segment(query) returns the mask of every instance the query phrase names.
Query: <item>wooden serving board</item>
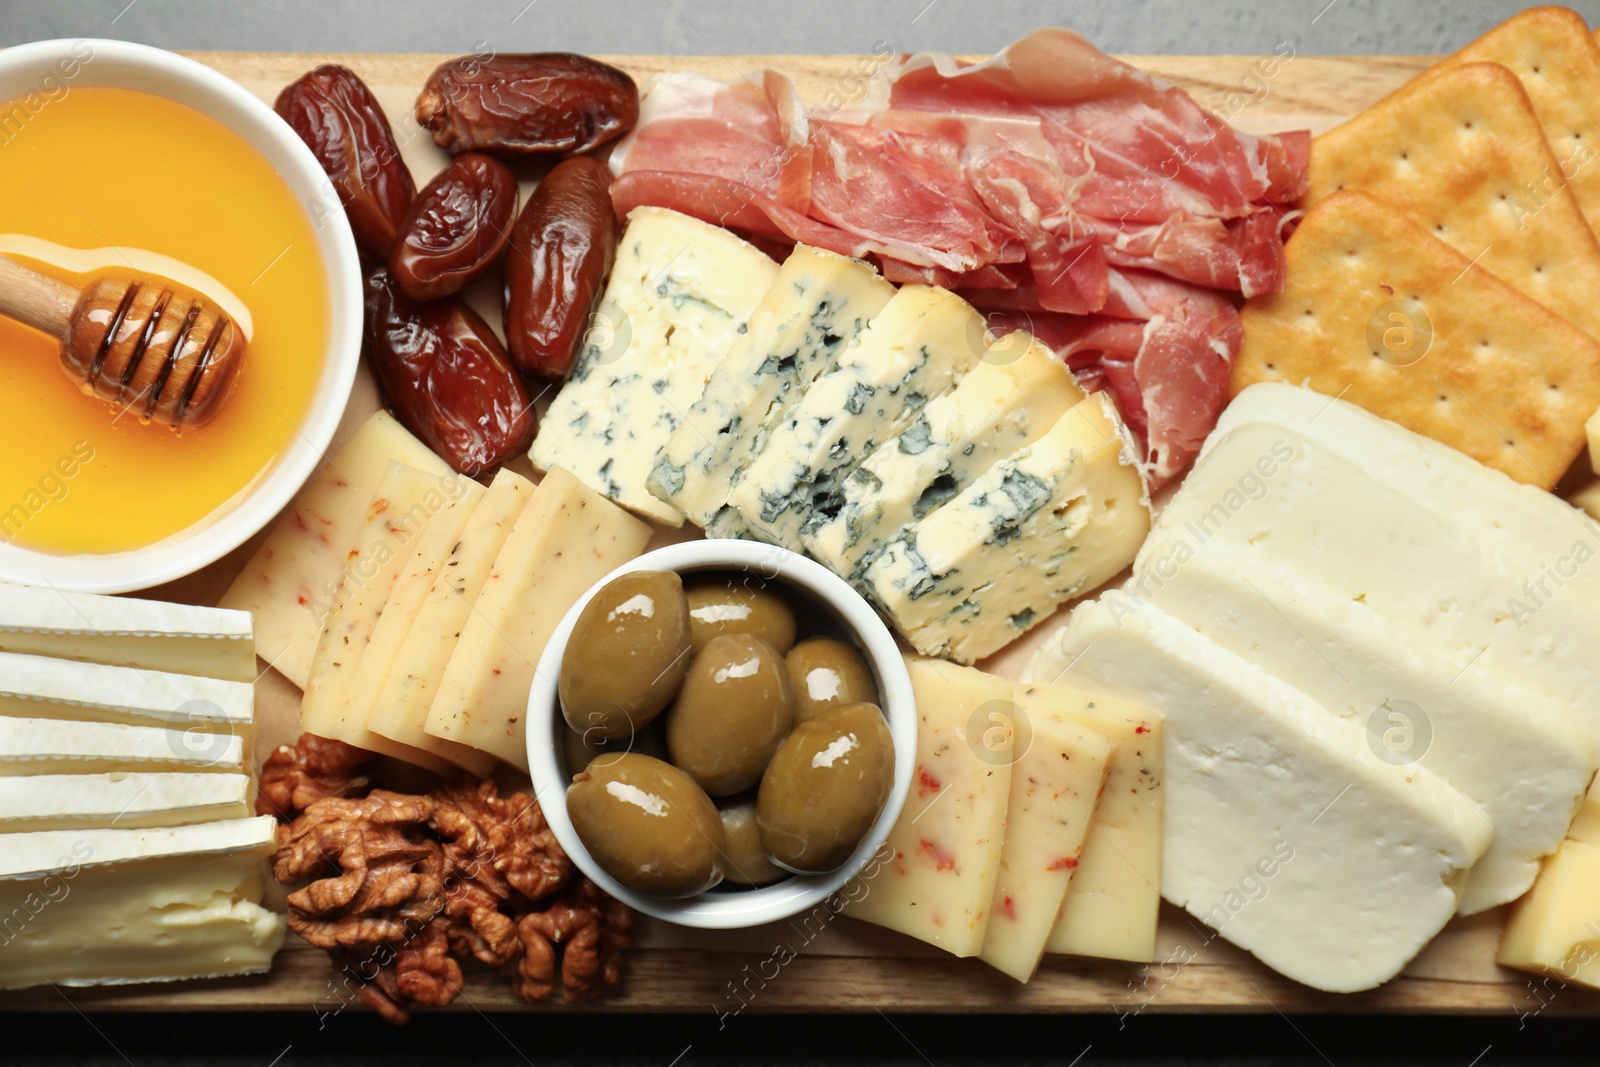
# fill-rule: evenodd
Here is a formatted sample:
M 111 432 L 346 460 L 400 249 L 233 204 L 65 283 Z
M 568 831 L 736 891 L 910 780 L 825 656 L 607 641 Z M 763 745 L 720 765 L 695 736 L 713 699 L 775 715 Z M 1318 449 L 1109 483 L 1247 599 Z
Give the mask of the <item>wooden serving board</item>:
M 1276 975 L 1173 907 L 1164 906 L 1156 962 L 1144 965 L 1048 956 L 1034 980 L 1024 987 L 975 960 L 957 960 L 903 936 L 820 912 L 753 931 L 707 933 L 641 920 L 624 994 L 577 1010 L 551 1004 L 530 1008 L 515 998 L 504 976 L 471 971 L 465 993 L 450 1010 L 560 1010 L 706 1013 L 707 1025 L 720 1028 L 744 1012 L 1021 1012 L 1110 1013 L 1123 1018 L 1147 1012 L 1267 1012 L 1600 1014 L 1600 997 L 1569 987 L 1562 996 L 1537 995 L 1529 978 L 1492 963 L 1502 921 L 1500 910 L 1455 923 L 1399 978 L 1377 991 L 1345 996 L 1318 993 Z M 1129 56 L 1141 68 L 1175 81 L 1238 125 L 1255 133 L 1307 127 L 1318 133 L 1376 101 L 1431 63 L 1431 57 Z M 325 1017 L 357 1006 L 322 952 L 291 938 L 268 975 L 247 979 L 69 990 L 52 987 L 0 995 L 2 1010 L 294 1010 Z M 344 63 L 363 77 L 384 103 L 420 187 L 444 160 L 408 115 L 418 88 L 443 55 L 241 53 L 193 54 L 270 101 L 280 87 L 319 63 Z M 690 70 L 728 79 L 769 66 L 790 74 L 807 100 L 844 108 L 859 98 L 875 57 L 827 56 L 605 57 L 640 80 L 659 71 Z M 258 682 L 259 756 L 297 733 L 298 690 L 269 669 Z M 142 595 L 193 603 L 214 603 L 265 534 L 194 576 Z M 341 444 L 377 406 L 376 391 L 363 371 L 334 444 Z M 1029 649 L 1013 647 L 985 666 L 1014 676 Z M 490 284 L 471 296 L 496 324 L 495 289 Z

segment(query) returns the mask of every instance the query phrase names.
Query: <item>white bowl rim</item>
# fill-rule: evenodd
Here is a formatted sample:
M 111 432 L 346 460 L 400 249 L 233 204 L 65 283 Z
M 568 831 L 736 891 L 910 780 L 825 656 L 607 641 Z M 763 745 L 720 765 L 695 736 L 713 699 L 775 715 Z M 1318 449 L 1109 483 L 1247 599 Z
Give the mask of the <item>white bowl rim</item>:
M 274 167 L 304 209 L 315 199 L 325 210 L 307 215 L 313 226 L 329 292 L 330 328 L 321 381 L 283 454 L 252 484 L 241 488 L 238 497 L 219 506 L 219 514 L 153 545 L 127 551 L 99 554 L 49 554 L 0 541 L 0 579 L 79 592 L 116 593 L 145 589 L 192 574 L 234 550 L 266 526 L 279 514 L 322 462 L 344 413 L 360 362 L 362 277 L 353 235 L 331 184 L 310 150 L 273 109 L 240 84 L 197 61 L 160 48 L 129 42 L 87 37 L 39 41 L 0 48 L 0 79 L 26 72 L 45 73 L 75 45 L 88 44 L 94 51 L 72 83 L 73 87 L 111 86 L 153 91 L 125 74 L 130 69 L 188 83 L 201 96 L 215 97 L 221 110 L 241 112 L 254 129 L 199 106 L 197 110 L 220 122 L 265 155 L 264 142 L 272 142 L 274 152 L 288 155 L 291 168 Z M 95 72 L 110 69 L 112 80 L 95 80 Z
M 594 585 L 571 607 L 552 634 L 539 661 L 530 693 L 526 735 L 533 786 L 548 825 L 575 864 L 605 891 L 640 913 L 679 925 L 705 929 L 736 929 L 778 921 L 817 907 L 848 884 L 873 861 L 899 817 L 910 790 L 916 761 L 917 716 L 909 673 L 893 636 L 878 615 L 847 583 L 814 560 L 782 548 L 751 541 L 708 539 L 660 547 L 614 569 Z M 880 700 L 895 747 L 895 766 L 892 790 L 872 829 L 843 867 L 822 875 L 792 877 L 768 886 L 724 894 L 711 892 L 684 899 L 669 899 L 633 893 L 599 868 L 576 835 L 565 806 L 566 780 L 552 735 L 561 716 L 556 684 L 566 644 L 582 610 L 598 591 L 619 575 L 642 570 L 702 571 L 719 569 L 751 570 L 768 579 L 792 583 L 818 597 L 858 636 L 881 684 Z

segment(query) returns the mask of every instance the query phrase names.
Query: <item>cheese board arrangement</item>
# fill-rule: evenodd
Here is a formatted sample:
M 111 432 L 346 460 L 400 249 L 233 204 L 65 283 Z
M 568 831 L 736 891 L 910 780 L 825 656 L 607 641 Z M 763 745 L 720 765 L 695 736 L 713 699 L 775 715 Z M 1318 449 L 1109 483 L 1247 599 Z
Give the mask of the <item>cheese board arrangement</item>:
M 0 1009 L 374 1011 L 396 1024 L 435 1008 L 709 1012 L 720 1026 L 746 1010 L 1594 1013 L 1600 987 L 1600 571 L 1600 320 L 1599 40 L 1572 10 L 1526 10 L 1449 57 L 1180 57 L 1108 57 L 1072 31 L 1040 28 L 994 56 L 718 57 L 197 55 L 91 39 L 0 50 L 0 335 L 7 458 L 0 473 Z M 205 165 L 171 166 L 176 143 L 208 145 Z M 112 152 L 126 181 L 73 161 Z

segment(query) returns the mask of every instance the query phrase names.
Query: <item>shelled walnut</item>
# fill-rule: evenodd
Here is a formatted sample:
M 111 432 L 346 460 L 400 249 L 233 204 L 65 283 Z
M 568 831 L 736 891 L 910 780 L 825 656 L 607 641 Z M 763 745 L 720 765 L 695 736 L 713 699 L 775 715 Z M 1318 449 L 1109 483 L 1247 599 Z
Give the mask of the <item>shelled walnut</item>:
M 272 782 L 274 804 L 290 821 L 280 825 L 273 872 L 279 882 L 298 887 L 288 897 L 290 929 L 329 954 L 338 968 L 357 982 L 362 1000 L 392 1022 L 405 1022 L 413 1005 L 445 1006 L 460 994 L 464 979 L 459 959 L 474 958 L 489 966 L 515 966 L 514 990 L 529 1003 L 550 998 L 558 983 L 567 1002 L 595 999 L 620 986 L 625 953 L 631 946 L 631 912 L 575 871 L 553 836 L 536 801 L 522 793 L 501 797 L 493 781 L 465 779 L 416 796 L 373 788 L 363 796 L 350 796 L 354 757 L 309 736 L 272 754 L 263 773 L 263 793 Z

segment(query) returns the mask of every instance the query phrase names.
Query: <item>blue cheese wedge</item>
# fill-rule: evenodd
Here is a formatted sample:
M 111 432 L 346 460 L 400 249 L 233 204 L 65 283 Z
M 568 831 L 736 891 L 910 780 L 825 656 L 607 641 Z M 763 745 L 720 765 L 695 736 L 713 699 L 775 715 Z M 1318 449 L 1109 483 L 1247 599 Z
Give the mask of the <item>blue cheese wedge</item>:
M 832 366 L 792 405 L 732 490 L 730 502 L 754 537 L 791 548 L 800 545 L 800 531 L 816 505 L 833 500 L 846 476 L 883 441 L 900 434 L 929 401 L 947 392 L 985 353 L 988 341 L 982 316 L 963 300 L 943 289 L 907 284 L 883 307 L 854 345 L 847 346 Z
M 851 576 L 905 527 L 955 497 L 996 462 L 1044 436 L 1066 411 L 1085 396 L 1065 366 L 1048 347 L 1019 331 L 989 345 L 978 363 L 953 390 L 927 404 L 900 434 L 883 442 L 846 478 L 836 507 L 814 511 L 802 530 L 802 542 L 815 557 L 841 575 Z
M 276 848 L 276 819 L 268 816 L 153 829 L 77 829 L 0 834 L 0 912 L 7 920 L 0 988 L 19 988 L 48 982 L 67 986 L 212 977 L 265 972 L 285 937 L 285 918 L 259 904 L 264 887 L 264 864 Z
M 1213 543 L 1190 560 L 1154 593 L 1153 604 L 1315 699 L 1331 713 L 1363 725 L 1370 747 L 1398 763 L 1428 766 L 1477 804 L 1496 833 L 1487 853 L 1473 869 L 1463 893 L 1460 910 L 1468 915 L 1517 899 L 1533 885 L 1540 858 L 1556 851 L 1595 771 L 1594 747 L 1581 723 L 1567 711 L 1517 685 L 1495 682 L 1474 664 L 1466 668 L 1361 604 L 1249 559 L 1224 543 Z
M 896 291 L 866 262 L 798 244 L 779 269 L 771 287 L 749 318 L 748 328 L 712 372 L 704 390 L 674 430 L 649 477 L 649 490 L 705 529 L 727 505 L 730 491 L 754 457 L 761 456 L 773 431 L 818 376 L 835 365 L 839 352 L 853 344 Z
M 895 536 L 866 566 L 860 584 L 920 653 L 971 663 L 993 653 L 1050 616 L 1062 604 L 1103 584 L 1131 563 L 1151 525 L 1136 451 L 1107 396 L 1099 394 L 1085 399 L 1061 417 L 1049 433 L 991 467 L 946 504 Z
M 1343 718 L 1152 606 L 1116 615 L 1104 598 L 1076 607 L 1070 622 L 1040 649 L 1024 674 L 1046 681 L 1070 666 L 1073 683 L 1155 707 L 1165 718 L 1165 825 L 1162 870 L 1163 896 L 1288 978 L 1328 992 L 1352 992 L 1372 988 L 1393 977 L 1453 918 L 1469 869 L 1488 849 L 1492 832 L 1468 799 L 1427 768 L 1384 763 L 1366 744 L 1365 725 Z
M 746 333 L 748 320 L 774 280 L 778 266 L 767 256 L 723 229 L 663 208 L 636 208 L 621 239 L 612 276 L 572 374 L 544 416 L 529 458 L 541 472 L 560 466 L 603 495 L 641 515 L 667 525 L 682 525 L 684 512 L 651 494 L 645 483 L 676 428 L 703 393 L 715 367 Z

